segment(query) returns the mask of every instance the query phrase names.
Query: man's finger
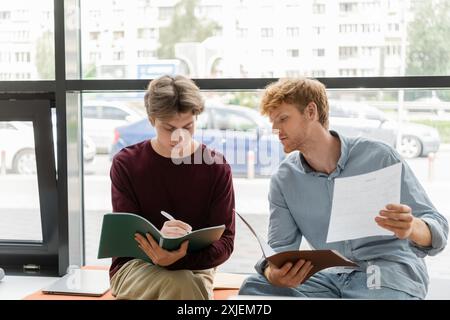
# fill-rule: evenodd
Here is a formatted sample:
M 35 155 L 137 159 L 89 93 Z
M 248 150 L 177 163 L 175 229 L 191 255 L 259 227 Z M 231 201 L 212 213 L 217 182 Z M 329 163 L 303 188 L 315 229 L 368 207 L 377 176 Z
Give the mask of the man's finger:
M 147 233 L 146 236 L 147 239 L 149 244 L 150 244 L 150 247 L 155 251 L 159 248 L 160 248 L 158 243 L 155 241 L 150 233 Z
M 401 204 L 389 204 L 385 206 L 387 210 L 391 210 L 400 212 L 405 213 L 411 212 L 411 208 L 409 206 Z
M 381 227 L 394 233 L 397 233 L 399 230 L 395 228 L 382 224 L 378 223 L 380 227 Z
M 405 221 L 409 222 L 413 220 L 413 216 L 409 213 L 402 213 L 391 211 L 381 210 L 380 212 L 380 216 L 381 216 L 392 219 L 397 220 Z
M 279 274 L 282 278 L 283 277 L 289 272 L 292 267 L 293 264 L 290 262 L 286 262 L 279 270 L 278 268 L 279 272 Z
M 173 220 L 165 222 L 167 223 L 164 224 L 169 227 L 175 227 L 179 228 L 188 232 L 192 231 L 192 227 L 188 224 L 180 220 Z
M 301 259 L 297 261 L 289 271 L 287 275 L 291 277 L 295 277 L 296 276 L 298 272 L 302 267 L 305 263 L 305 260 L 303 259 Z
M 165 227 L 163 231 L 164 235 L 168 235 L 169 233 L 173 234 L 178 237 L 179 236 L 183 236 L 187 234 L 188 232 L 188 231 L 184 229 L 177 226 L 173 227 Z
M 175 251 L 181 255 L 184 255 L 187 251 L 188 246 L 189 242 L 188 240 L 187 240 L 183 242 L 178 250 Z
M 388 226 L 394 228 L 406 230 L 406 229 L 410 228 L 411 224 L 407 222 L 393 220 L 391 219 L 386 219 L 382 220 L 377 220 L 377 224 L 378 223 L 384 226 Z
M 307 274 L 309 271 L 312 264 L 311 261 L 307 261 L 302 267 L 299 271 L 295 277 L 295 282 L 297 283 L 302 282 L 304 278 Z

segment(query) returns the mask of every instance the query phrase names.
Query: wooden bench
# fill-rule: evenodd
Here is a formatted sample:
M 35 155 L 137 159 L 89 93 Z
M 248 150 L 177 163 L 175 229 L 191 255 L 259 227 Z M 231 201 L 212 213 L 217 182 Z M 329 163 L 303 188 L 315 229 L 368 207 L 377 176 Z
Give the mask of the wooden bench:
M 216 274 L 214 286 L 214 300 L 225 300 L 232 296 L 237 295 L 240 286 L 246 276 L 238 274 L 222 273 L 218 272 Z M 24 300 L 116 300 L 109 290 L 103 296 L 99 297 L 80 296 L 68 295 L 45 294 L 40 290 L 24 297 Z M 86 266 L 82 269 L 93 270 L 108 270 L 108 267 L 104 266 Z

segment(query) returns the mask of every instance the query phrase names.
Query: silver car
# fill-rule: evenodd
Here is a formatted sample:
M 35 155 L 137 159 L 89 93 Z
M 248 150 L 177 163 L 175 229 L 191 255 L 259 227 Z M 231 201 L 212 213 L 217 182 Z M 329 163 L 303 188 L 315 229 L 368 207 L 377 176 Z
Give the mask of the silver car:
M 393 147 L 397 146 L 397 137 L 400 128 L 401 134 L 400 146 L 397 149 L 404 158 L 412 158 L 422 156 L 427 156 L 429 153 L 438 151 L 440 144 L 440 139 L 438 131 L 432 127 L 424 125 L 406 122 L 400 127 L 397 121 L 388 118 L 385 113 L 378 109 L 363 103 L 349 101 L 329 100 L 330 114 L 330 128 L 345 135 L 352 136 L 362 136 L 383 141 Z

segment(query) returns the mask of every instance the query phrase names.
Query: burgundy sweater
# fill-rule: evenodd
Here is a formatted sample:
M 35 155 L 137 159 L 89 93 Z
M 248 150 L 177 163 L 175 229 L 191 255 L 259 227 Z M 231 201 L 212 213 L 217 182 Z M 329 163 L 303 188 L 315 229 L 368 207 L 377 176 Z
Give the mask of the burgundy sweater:
M 113 212 L 128 212 L 138 214 L 144 217 L 154 224 L 160 230 L 167 219 L 159 213 L 162 209 L 178 219 L 191 225 L 193 230 L 201 228 L 224 224 L 226 228 L 221 238 L 203 250 L 186 254 L 186 256 L 166 268 L 173 270 L 183 269 L 200 270 L 215 267 L 226 261 L 230 256 L 233 250 L 235 231 L 235 224 L 233 211 L 235 204 L 231 170 L 222 155 L 210 150 L 204 145 L 199 148 L 190 157 L 192 163 L 199 158 L 199 153 L 210 154 L 208 158 L 200 164 L 174 164 L 170 158 L 166 158 L 158 154 L 148 140 L 122 149 L 113 159 L 110 174 L 112 187 L 111 191 Z M 114 257 L 109 272 L 111 278 L 131 257 Z M 213 157 L 217 163 L 210 164 Z

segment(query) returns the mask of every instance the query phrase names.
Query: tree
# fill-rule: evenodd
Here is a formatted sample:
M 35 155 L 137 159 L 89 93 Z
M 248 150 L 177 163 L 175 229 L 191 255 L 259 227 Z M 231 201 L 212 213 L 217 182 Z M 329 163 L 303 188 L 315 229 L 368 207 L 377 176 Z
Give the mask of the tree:
M 446 0 L 425 0 L 421 1 L 414 1 L 413 18 L 408 27 L 408 40 L 409 44 L 407 52 L 406 63 L 406 75 L 448 75 L 450 72 L 450 43 L 449 39 L 450 31 L 450 1 Z M 443 91 L 438 94 L 443 97 L 449 93 Z
M 160 29 L 159 41 L 160 45 L 157 52 L 159 58 L 168 59 L 175 58 L 175 52 L 174 47 L 176 43 L 183 42 L 201 42 L 215 34 L 220 28 L 217 22 L 201 20 L 196 16 L 195 11 L 197 6 L 198 0 L 182 0 L 175 5 L 171 22 L 168 26 Z
M 54 43 L 54 36 L 52 32 L 46 30 L 42 35 L 36 42 L 36 66 L 39 79 L 55 79 L 55 66 Z
M 423 1 L 416 1 L 413 12 L 414 17 L 408 27 L 408 37 L 409 47 L 407 53 L 407 66 L 406 71 L 407 75 L 441 75 L 450 73 L 450 43 L 449 39 L 450 31 L 450 1 L 446 0 L 427 0 Z

